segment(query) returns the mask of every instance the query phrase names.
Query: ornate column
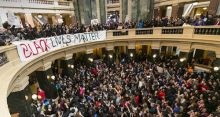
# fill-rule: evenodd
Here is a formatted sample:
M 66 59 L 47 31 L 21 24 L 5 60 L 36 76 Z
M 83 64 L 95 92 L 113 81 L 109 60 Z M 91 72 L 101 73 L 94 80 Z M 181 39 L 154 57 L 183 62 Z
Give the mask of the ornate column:
M 113 43 L 111 44 L 107 44 L 106 51 L 106 56 L 107 62 L 108 64 L 106 65 L 112 66 L 112 65 L 114 62 L 114 57 L 115 59 L 113 51 L 114 48 Z
M 134 41 L 132 42 L 128 42 L 128 59 L 131 60 L 136 60 L 136 49 L 135 51 L 136 46 L 136 42 Z
M 194 49 L 191 49 L 191 43 L 186 43 L 182 42 L 184 43 L 180 43 L 179 50 L 180 48 L 179 60 L 185 68 L 186 66 L 187 68 L 187 64 L 192 62 L 192 60 Z
M 132 0 L 128 0 L 128 15 L 129 21 L 131 21 L 132 9 Z
M 101 22 L 100 13 L 100 5 L 99 0 L 96 0 L 97 13 L 97 16 L 98 22 Z
M 27 76 L 25 77 L 18 77 L 14 83 L 12 85 L 14 88 L 10 94 L 9 95 L 7 99 L 7 103 L 9 108 L 10 113 L 12 114 L 19 113 L 19 116 L 24 117 L 30 117 L 32 113 L 31 105 L 32 101 L 32 93 L 30 89 L 29 82 L 29 77 Z
M 216 15 L 217 9 L 218 9 L 219 1 L 220 0 L 210 0 L 210 3 L 208 9 L 208 14 L 211 14 Z
M 89 49 L 85 51 L 87 52 L 86 53 L 84 58 L 84 62 L 87 67 L 91 67 L 93 62 L 93 49 Z
M 151 47 L 151 62 L 158 62 L 160 59 L 160 42 L 159 41 L 157 42 L 152 42 Z
M 102 24 L 107 22 L 107 9 L 106 11 L 107 7 L 107 0 L 99 0 L 100 12 L 100 21 L 98 22 L 102 23 Z
M 123 12 L 122 8 L 123 10 L 122 5 L 122 0 L 119 0 L 120 8 L 119 12 L 120 16 L 120 22 L 123 22 Z
M 119 7 L 122 7 L 122 21 L 120 22 L 125 22 L 126 18 L 126 15 L 128 15 L 128 0 L 122 0 L 122 6 Z
M 45 93 L 46 98 L 51 98 L 55 99 L 57 96 L 57 91 L 55 87 L 55 75 L 54 75 L 52 70 L 51 67 L 51 62 L 47 62 L 49 63 L 45 63 L 44 66 L 43 66 L 35 71 L 38 82 L 40 87 Z
M 157 18 L 159 15 L 159 8 L 154 8 L 154 18 Z
M 172 7 L 171 17 L 175 18 L 179 16 L 178 15 L 179 5 L 177 4 L 173 4 Z
M 74 65 L 73 64 L 73 60 L 72 56 L 73 56 L 71 53 L 70 55 L 66 55 L 65 59 L 61 60 L 60 64 L 61 64 L 62 71 L 63 75 L 66 75 L 67 77 L 71 77 L 72 79 L 73 75 L 73 71 Z
M 25 17 L 26 23 L 30 24 L 33 28 L 35 26 L 33 20 L 32 14 L 30 13 L 25 13 Z
M 71 23 L 72 25 L 76 24 L 76 19 L 75 12 L 73 12 L 71 16 Z

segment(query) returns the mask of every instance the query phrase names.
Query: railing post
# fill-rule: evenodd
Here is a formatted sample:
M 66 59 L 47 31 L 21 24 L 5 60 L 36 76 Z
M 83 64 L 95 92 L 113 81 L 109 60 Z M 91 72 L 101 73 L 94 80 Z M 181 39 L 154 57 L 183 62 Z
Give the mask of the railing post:
M 111 37 L 113 37 L 113 31 L 106 31 L 106 38 Z
M 134 29 L 129 29 L 131 30 L 126 30 L 128 31 L 128 35 L 131 36 L 137 35 L 136 34 L 136 30 Z
M 162 27 L 155 27 L 157 28 L 153 28 L 153 36 L 161 36 L 162 32 Z
M 195 26 L 185 26 L 187 27 L 183 27 L 183 35 L 188 38 L 192 38 L 194 34 L 195 28 Z

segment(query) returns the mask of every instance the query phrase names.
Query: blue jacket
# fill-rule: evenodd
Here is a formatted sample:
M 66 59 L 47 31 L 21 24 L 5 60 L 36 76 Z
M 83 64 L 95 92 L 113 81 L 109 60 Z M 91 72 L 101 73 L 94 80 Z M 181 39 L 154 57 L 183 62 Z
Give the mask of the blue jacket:
M 199 20 L 198 20 L 192 25 L 197 26 L 202 26 L 204 23 L 204 19 L 201 19 L 201 22 L 199 23 L 198 24 Z
M 143 27 L 143 23 L 141 21 L 139 24 L 139 28 L 142 28 Z

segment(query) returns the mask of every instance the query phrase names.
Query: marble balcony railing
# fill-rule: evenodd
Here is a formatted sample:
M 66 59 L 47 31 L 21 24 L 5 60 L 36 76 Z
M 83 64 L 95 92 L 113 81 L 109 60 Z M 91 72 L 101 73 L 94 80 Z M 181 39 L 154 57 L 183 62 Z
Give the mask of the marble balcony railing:
M 190 50 L 190 48 L 195 48 L 199 47 L 199 49 L 204 48 L 213 51 L 217 52 L 216 56 L 220 57 L 220 53 L 218 52 L 220 45 L 220 35 L 217 30 L 220 30 L 220 26 L 201 26 L 197 27 L 191 26 L 185 27 L 160 27 L 152 28 L 132 29 L 114 30 L 106 31 L 106 36 L 107 36 L 106 40 L 76 45 L 64 47 L 60 49 L 52 51 L 35 58 L 35 59 L 21 63 L 17 50 L 17 48 L 15 45 L 5 46 L 0 47 L 0 70 L 2 74 L 0 76 L 0 92 L 1 90 L 0 96 L 1 100 L 0 110 L 1 116 L 5 117 L 9 117 L 10 115 L 7 109 L 7 97 L 13 89 L 15 84 L 15 80 L 19 77 L 25 76 L 29 74 L 41 66 L 45 62 L 50 62 L 57 58 L 62 57 L 67 54 L 71 54 L 82 51 L 86 51 L 87 47 L 92 49 L 94 48 L 111 47 L 123 45 L 137 45 L 141 44 L 146 45 L 152 45 L 152 47 L 156 47 L 159 49 L 160 46 L 171 46 L 175 45 L 185 50 Z M 201 34 L 197 34 L 197 30 L 202 30 Z M 169 30 L 169 34 L 162 34 L 167 32 L 164 30 Z M 179 34 L 178 30 L 182 30 L 181 34 Z M 176 32 L 177 29 L 178 35 Z M 213 35 L 213 31 L 215 32 Z
M 4 7 L 8 8 L 6 7 L 15 8 L 32 8 L 41 9 L 39 8 L 46 9 L 70 9 L 74 10 L 73 2 L 71 1 L 66 1 L 50 0 L 0 0 L 1 4 L 0 3 L 0 7 Z

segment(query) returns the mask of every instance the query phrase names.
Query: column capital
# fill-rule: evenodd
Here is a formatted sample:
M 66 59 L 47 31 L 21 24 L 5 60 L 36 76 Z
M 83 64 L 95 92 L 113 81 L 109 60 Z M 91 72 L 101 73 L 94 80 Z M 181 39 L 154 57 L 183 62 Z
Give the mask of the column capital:
M 107 49 L 105 50 L 109 51 L 114 49 L 114 46 L 109 46 L 105 48 Z
M 136 41 L 129 41 L 128 44 L 128 49 L 135 49 L 136 45 Z
M 65 56 L 65 60 L 69 60 L 73 58 L 71 57 L 74 55 L 71 54 L 69 54 Z
M 180 50 L 180 52 L 190 52 L 192 43 L 184 42 L 180 42 L 179 48 Z
M 173 4 L 171 5 L 173 6 L 179 6 L 179 4 L 177 3 Z
M 45 71 L 51 68 L 51 66 L 52 62 L 46 62 L 48 63 L 43 63 L 43 66 L 37 69 L 36 71 Z
M 90 54 L 93 53 L 93 49 L 87 49 L 86 52 L 86 54 Z
M 151 48 L 152 49 L 160 49 L 161 43 L 160 41 L 152 41 Z
M 33 15 L 30 13 L 25 13 L 25 17 L 27 15 Z
M 29 76 L 25 76 L 27 77 L 18 77 L 14 83 L 12 85 L 13 89 L 12 92 L 16 92 L 21 91 L 29 84 Z

